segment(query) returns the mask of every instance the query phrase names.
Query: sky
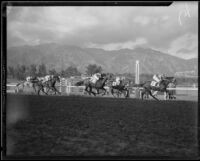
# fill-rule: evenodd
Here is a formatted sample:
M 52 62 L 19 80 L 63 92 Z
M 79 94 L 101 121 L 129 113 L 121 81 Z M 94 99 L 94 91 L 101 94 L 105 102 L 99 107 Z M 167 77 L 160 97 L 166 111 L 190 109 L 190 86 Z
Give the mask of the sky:
M 50 7 L 46 6 L 42 7 L 36 6 L 23 7 L 17 6 L 7 6 L 7 47 L 26 45 L 37 45 L 45 43 L 55 43 L 67 45 L 74 45 L 82 47 L 101 48 L 107 50 L 117 50 L 125 48 L 132 49 L 139 47 L 151 48 L 169 54 L 186 59 L 198 57 L 198 2 L 188 2 L 173 2 L 173 4 L 167 7 L 133 6 L 62 6 L 54 6 Z

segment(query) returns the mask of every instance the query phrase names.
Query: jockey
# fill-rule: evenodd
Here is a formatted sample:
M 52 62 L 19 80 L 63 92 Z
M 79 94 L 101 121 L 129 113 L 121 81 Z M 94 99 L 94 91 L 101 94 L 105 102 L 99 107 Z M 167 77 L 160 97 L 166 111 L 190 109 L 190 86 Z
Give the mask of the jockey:
M 27 78 L 26 76 L 26 81 L 29 82 L 30 82 L 37 79 L 37 78 L 32 76 L 28 76 Z
M 44 83 L 52 79 L 53 77 L 53 75 L 46 75 L 42 81 Z
M 160 86 L 160 82 L 164 79 L 164 74 L 156 74 L 153 76 L 153 80 L 156 82 L 157 86 Z
M 121 78 L 120 77 L 116 77 L 116 85 L 120 85 Z
M 27 76 L 29 77 L 26 77 L 26 81 L 29 82 L 30 82 L 30 81 L 32 77 L 31 76 Z
M 100 80 L 98 79 L 102 76 L 101 75 L 100 73 L 95 73 L 90 79 L 91 82 L 95 84 L 97 80 Z
M 116 77 L 115 81 L 111 84 L 114 86 L 116 86 L 120 85 L 120 81 L 121 81 L 120 77 Z
M 43 77 L 37 77 L 38 81 L 42 81 L 43 82 L 45 78 Z

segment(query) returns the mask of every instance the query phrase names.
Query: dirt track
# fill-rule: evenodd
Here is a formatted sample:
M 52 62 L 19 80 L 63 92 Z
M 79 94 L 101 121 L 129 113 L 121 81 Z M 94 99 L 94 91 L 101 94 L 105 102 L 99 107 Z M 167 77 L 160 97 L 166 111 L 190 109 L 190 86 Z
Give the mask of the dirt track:
M 134 156 L 148 157 L 150 156 L 157 157 L 166 156 L 171 158 L 179 157 L 184 158 L 197 156 L 197 111 L 198 103 L 191 101 L 158 101 L 148 100 L 144 101 L 133 99 L 96 98 L 90 98 L 78 96 L 61 96 L 57 97 L 52 96 L 20 95 L 9 94 L 7 97 L 7 129 L 6 133 L 7 137 L 7 154 L 16 156 L 21 155 L 30 156 L 34 155 L 45 156 L 53 156 L 57 155 L 62 156 Z

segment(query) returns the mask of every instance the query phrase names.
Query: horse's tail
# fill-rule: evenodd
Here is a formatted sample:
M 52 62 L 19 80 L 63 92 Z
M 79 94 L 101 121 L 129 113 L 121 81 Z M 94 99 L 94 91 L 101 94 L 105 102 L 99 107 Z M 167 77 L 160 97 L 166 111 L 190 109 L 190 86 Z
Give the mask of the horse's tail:
M 80 86 L 84 84 L 84 83 L 83 79 L 82 81 L 80 81 L 76 83 L 75 82 L 75 86 Z

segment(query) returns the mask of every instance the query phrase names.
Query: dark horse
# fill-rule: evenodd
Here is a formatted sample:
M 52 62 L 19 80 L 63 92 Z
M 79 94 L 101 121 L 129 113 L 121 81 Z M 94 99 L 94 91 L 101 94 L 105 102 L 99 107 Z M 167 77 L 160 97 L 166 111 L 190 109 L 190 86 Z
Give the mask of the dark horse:
M 58 76 L 53 76 L 53 78 L 45 82 L 39 81 L 37 81 L 36 80 L 35 85 L 39 87 L 38 92 L 38 96 L 40 92 L 42 89 L 42 92 L 46 94 L 47 96 L 50 89 L 51 90 L 55 92 L 54 94 L 59 93 L 57 94 L 61 94 L 57 89 L 55 86 L 56 82 L 60 82 L 60 77 Z M 48 89 L 47 90 L 47 92 L 44 91 L 44 88 Z
M 97 95 L 95 94 L 99 94 L 99 90 L 103 90 L 104 92 L 102 95 L 102 96 L 106 94 L 107 90 L 104 88 L 107 80 L 110 78 L 110 75 L 104 75 L 106 76 L 102 76 L 99 80 L 97 80 L 95 84 L 90 81 L 90 78 L 80 81 L 75 84 L 77 86 L 85 85 L 85 91 L 91 95 L 91 93 L 95 96 Z M 94 92 L 92 90 L 93 88 L 97 90 L 97 93 Z
M 143 91 L 142 89 L 141 94 L 142 100 L 144 95 L 145 94 L 147 93 L 156 100 L 159 100 L 152 94 L 151 90 L 156 91 L 164 92 L 168 92 L 167 88 L 170 82 L 171 83 L 175 83 L 176 81 L 176 79 L 174 78 L 170 79 L 166 77 L 167 78 L 165 78 L 160 82 L 160 86 L 158 87 L 153 86 L 151 85 L 151 81 L 148 81 L 144 83 L 136 85 L 133 86 L 138 87 L 143 87 Z
M 47 94 L 49 91 L 50 90 L 54 91 L 54 94 L 59 93 L 57 94 L 61 94 L 55 86 L 56 82 L 59 82 L 60 84 L 60 77 L 56 75 L 54 76 L 52 76 L 54 77 L 49 80 L 45 82 L 44 83 L 44 87 L 46 87 L 48 89 Z
M 167 90 L 166 94 L 165 92 L 166 98 L 164 99 L 176 99 L 175 94 L 176 94 L 176 90 L 170 89 L 172 90 Z M 176 88 L 177 83 L 175 80 L 173 83 L 169 83 L 168 86 L 168 88 Z M 173 77 L 169 77 L 169 79 L 173 79 Z
M 124 96 L 126 99 L 129 95 L 129 89 L 128 89 L 126 84 L 121 81 L 123 80 L 120 80 L 120 84 L 118 85 L 114 85 L 116 86 L 111 85 L 110 90 L 111 94 L 115 97 L 115 93 L 116 94 L 118 98 L 119 96 L 120 98 L 121 94 L 124 94 Z

